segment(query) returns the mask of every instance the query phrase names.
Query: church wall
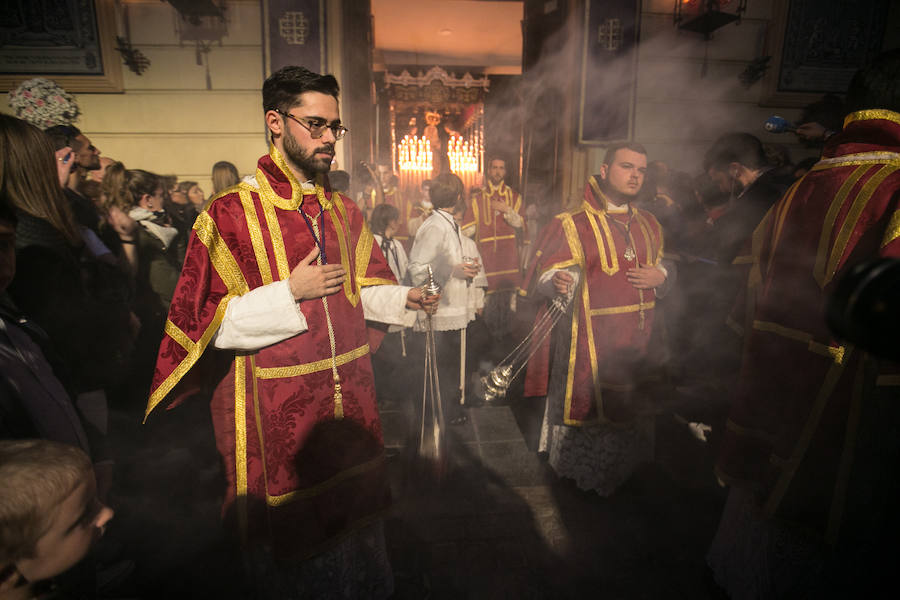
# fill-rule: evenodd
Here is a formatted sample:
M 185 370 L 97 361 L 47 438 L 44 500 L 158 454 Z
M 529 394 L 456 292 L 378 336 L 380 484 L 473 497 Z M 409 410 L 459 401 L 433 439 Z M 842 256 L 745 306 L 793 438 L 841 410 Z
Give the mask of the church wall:
M 748 89 L 741 85 L 738 76 L 750 61 L 765 54 L 766 34 L 772 18 L 773 0 L 752 0 L 740 24 L 726 26 L 716 31 L 708 44 L 700 34 L 679 31 L 673 24 L 673 0 L 644 0 L 641 11 L 635 110 L 635 140 L 644 144 L 648 150 L 650 160 L 663 160 L 675 169 L 696 173 L 701 170 L 703 154 L 720 134 L 732 131 L 744 131 L 757 136 L 764 142 L 787 145 L 795 162 L 814 153 L 800 145 L 793 134 L 771 134 L 764 131 L 763 123 L 771 115 L 778 114 L 790 120 L 798 119 L 802 109 L 794 107 L 759 106 L 765 95 L 763 81 L 757 82 Z M 577 148 L 568 188 L 574 193 L 582 188 L 588 175 L 597 171 L 605 153 L 605 148 L 595 146 Z
M 207 194 L 212 193 L 211 168 L 218 160 L 227 160 L 235 164 L 242 176 L 254 173 L 258 158 L 267 151 L 260 90 L 264 79 L 260 0 L 226 0 L 227 32 L 220 45 L 216 42 L 198 66 L 195 42 L 178 43 L 177 21 L 181 18 L 172 6 L 159 0 L 124 0 L 117 4 L 118 34 L 124 36 L 128 30 L 133 45 L 152 62 L 140 77 L 123 65 L 124 94 L 75 94 L 83 115 L 76 124 L 106 156 L 122 161 L 129 168 L 139 168 L 162 174 L 176 174 L 180 180 L 197 180 Z M 339 56 L 342 49 L 339 35 L 329 35 L 329 56 Z M 341 0 L 327 0 L 326 7 L 330 14 L 341 8 Z M 0 101 L 0 111 L 11 112 L 5 95 Z M 332 66 L 341 84 L 340 64 Z M 206 59 L 209 63 L 210 90 L 207 86 Z M 337 144 L 338 161 L 342 163 L 341 144 Z

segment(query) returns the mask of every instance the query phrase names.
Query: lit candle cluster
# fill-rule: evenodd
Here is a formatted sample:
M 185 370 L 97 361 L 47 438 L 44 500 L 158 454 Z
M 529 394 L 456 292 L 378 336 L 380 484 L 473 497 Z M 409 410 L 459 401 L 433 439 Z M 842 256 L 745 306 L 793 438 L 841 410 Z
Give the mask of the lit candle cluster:
M 418 137 L 406 135 L 398 145 L 398 156 L 399 170 L 402 172 L 406 171 L 429 172 L 432 170 L 432 161 L 433 157 L 429 142 L 425 137 Z
M 478 173 L 480 169 L 479 162 L 479 150 L 474 143 L 471 144 L 460 136 L 452 136 L 448 141 L 448 155 L 451 171 L 458 174 L 467 173 Z

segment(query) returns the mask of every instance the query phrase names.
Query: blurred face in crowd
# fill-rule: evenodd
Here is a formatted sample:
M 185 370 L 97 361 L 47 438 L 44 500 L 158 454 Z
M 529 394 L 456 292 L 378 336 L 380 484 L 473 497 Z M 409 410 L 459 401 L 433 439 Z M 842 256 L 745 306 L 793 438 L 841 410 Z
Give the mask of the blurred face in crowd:
M 506 166 L 504 160 L 494 159 L 490 163 L 488 173 L 489 180 L 492 184 L 497 185 L 505 179 L 506 173 Z
M 391 167 L 387 165 L 383 165 L 379 164 L 377 167 L 377 173 L 382 186 L 382 187 L 387 188 L 391 187 L 392 179 L 392 172 Z
M 335 151 L 335 138 L 331 128 L 325 128 L 321 137 L 313 139 L 307 127 L 291 118 L 283 116 L 273 110 L 266 112 L 266 122 L 273 135 L 273 141 L 294 168 L 304 175 L 306 179 L 311 179 L 320 173 L 326 173 L 330 170 Z M 312 91 L 305 92 L 298 97 L 299 102 L 286 112 L 307 125 L 312 122 L 339 123 L 340 119 L 337 99 L 330 95 Z
M 738 166 L 734 163 L 726 169 L 718 169 L 714 167 L 710 167 L 707 172 L 710 179 L 722 193 L 739 193 L 742 188 L 741 184 L 737 178 L 737 172 Z
M 161 186 L 154 191 L 153 195 L 146 194 L 142 197 L 140 203 L 143 208 L 152 211 L 159 211 L 163 209 L 165 197 L 165 192 Z
M 11 223 L 6 221 L 0 220 L 0 294 L 6 289 L 12 280 L 15 273 L 16 266 L 15 253 L 15 226 Z
M 188 198 L 190 202 L 196 206 L 204 204 L 205 200 L 205 195 L 203 190 L 198 185 L 194 185 L 189 189 L 188 194 Z
M 600 168 L 600 175 L 605 184 L 606 188 L 613 200 L 620 199 L 627 203 L 633 200 L 640 190 L 643 182 L 647 167 L 647 159 L 646 155 L 624 148 L 617 151 L 611 164 L 603 164 Z
M 96 170 L 101 168 L 100 157 L 100 152 L 84 134 L 79 134 L 75 139 L 73 145 L 77 147 L 74 151 L 75 155 L 75 161 L 76 165 L 86 170 Z
M 99 183 L 101 182 L 104 176 L 109 165 L 115 161 L 113 159 L 103 156 L 99 156 L 99 162 L 100 166 L 99 169 L 94 170 L 89 173 L 88 178 Z
M 390 220 L 386 225 L 385 230 L 384 237 L 388 238 L 392 238 L 394 234 L 395 234 L 399 227 L 399 218 L 395 218 Z
M 61 503 L 56 508 L 49 529 L 38 539 L 33 557 L 17 561 L 16 568 L 28 582 L 37 582 L 57 575 L 71 568 L 85 556 L 91 547 L 102 535 L 105 527 L 114 514 L 110 508 L 102 504 L 97 497 L 96 484 L 92 474 L 88 480 L 83 482 Z

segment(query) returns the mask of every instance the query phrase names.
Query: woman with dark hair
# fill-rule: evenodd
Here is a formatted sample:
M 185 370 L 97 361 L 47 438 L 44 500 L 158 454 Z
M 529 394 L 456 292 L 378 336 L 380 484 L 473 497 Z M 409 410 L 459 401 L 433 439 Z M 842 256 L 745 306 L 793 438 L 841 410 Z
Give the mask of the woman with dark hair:
M 131 266 L 135 290 L 135 311 L 142 324 L 136 346 L 135 363 L 140 378 L 150 377 L 155 354 L 162 336 L 170 302 L 181 271 L 186 249 L 186 238 L 173 224 L 165 209 L 165 193 L 162 177 L 141 169 L 127 170 L 120 162 L 108 168 L 104 181 L 107 191 L 104 195 L 110 215 L 121 214 L 120 219 L 133 222 L 131 227 L 117 229 L 123 250 Z
M 17 273 L 9 288 L 10 299 L 47 333 L 70 372 L 75 394 L 103 388 L 112 381 L 130 349 L 131 333 L 127 280 L 117 267 L 97 260 L 87 248 L 60 186 L 54 150 L 49 138 L 34 126 L 7 115 L 0 115 L 0 202 L 7 202 L 17 211 L 16 246 Z

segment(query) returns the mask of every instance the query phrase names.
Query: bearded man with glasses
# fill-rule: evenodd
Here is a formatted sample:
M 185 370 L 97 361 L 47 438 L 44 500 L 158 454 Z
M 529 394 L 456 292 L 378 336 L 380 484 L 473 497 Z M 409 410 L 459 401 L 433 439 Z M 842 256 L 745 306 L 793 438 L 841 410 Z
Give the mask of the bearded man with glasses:
M 327 179 L 336 144 L 348 131 L 340 122 L 337 82 L 333 76 L 315 74 L 302 67 L 286 67 L 270 76 L 263 85 L 263 109 L 271 140 L 270 152 L 259 159 L 256 175 L 212 200 L 198 217 L 172 304 L 146 415 L 167 398 L 181 400 L 203 369 L 196 368 L 201 358 L 222 375 L 213 382 L 211 410 L 218 448 L 223 458 L 228 482 L 223 513 L 242 539 L 252 594 L 268 598 L 331 598 L 339 591 L 349 597 L 385 598 L 394 591 L 380 517 L 390 503 L 383 446 L 364 319 L 411 327 L 418 309 L 425 309 L 437 299 L 424 300 L 420 289 L 398 286 L 360 211 L 350 199 L 331 191 Z

